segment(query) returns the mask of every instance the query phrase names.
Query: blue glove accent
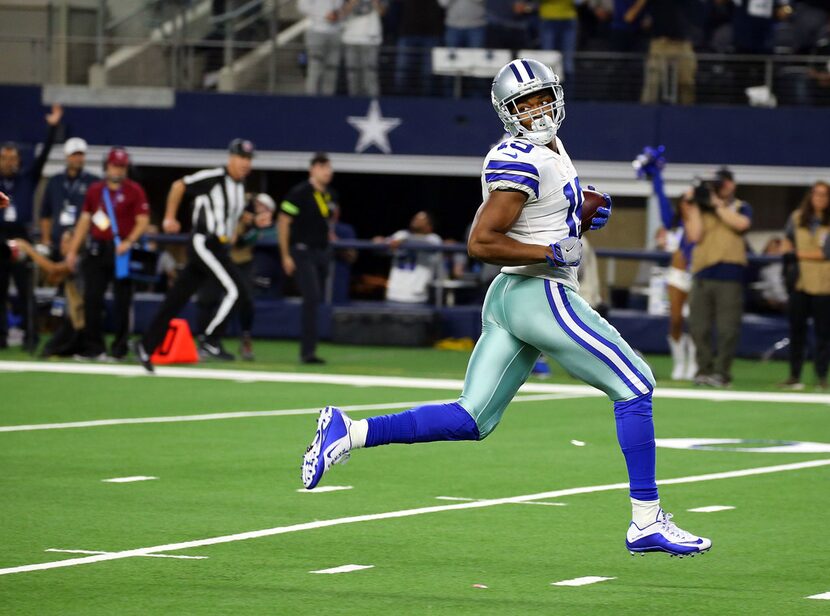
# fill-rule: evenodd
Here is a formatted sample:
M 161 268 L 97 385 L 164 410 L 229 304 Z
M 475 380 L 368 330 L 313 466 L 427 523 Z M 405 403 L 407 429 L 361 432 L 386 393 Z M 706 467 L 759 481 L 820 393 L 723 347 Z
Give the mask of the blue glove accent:
M 612 204 L 612 199 L 608 193 L 603 193 L 603 197 L 607 205 L 598 207 L 591 222 L 590 230 L 597 230 L 602 228 L 607 224 L 611 214 Z M 592 186 L 587 186 L 591 191 L 596 189 Z
M 660 145 L 655 148 L 650 146 L 646 146 L 643 151 L 635 160 L 635 167 L 637 171 L 637 178 L 641 179 L 645 177 L 650 178 L 659 173 L 664 168 L 666 161 L 664 154 L 666 149 L 665 146 Z
M 579 238 L 569 237 L 549 245 L 553 252 L 553 256 L 546 256 L 546 260 L 549 265 L 555 267 L 575 267 L 579 265 L 581 261 L 582 251 L 582 244 Z

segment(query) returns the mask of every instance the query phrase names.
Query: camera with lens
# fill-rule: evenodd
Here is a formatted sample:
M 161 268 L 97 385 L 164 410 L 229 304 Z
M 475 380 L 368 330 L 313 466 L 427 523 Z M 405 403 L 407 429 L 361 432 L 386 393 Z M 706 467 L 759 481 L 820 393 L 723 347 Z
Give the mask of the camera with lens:
M 724 185 L 728 182 L 734 182 L 734 174 L 728 167 L 724 166 L 716 171 L 713 178 L 704 178 L 696 177 L 692 185 L 694 192 L 693 200 L 702 210 L 713 211 L 712 196 L 719 196 Z
M 714 211 L 714 207 L 712 204 L 712 196 L 717 195 L 723 184 L 722 179 L 705 179 L 697 177 L 694 180 L 692 185 L 693 189 L 693 195 L 692 199 L 698 206 L 701 210 L 710 211 Z

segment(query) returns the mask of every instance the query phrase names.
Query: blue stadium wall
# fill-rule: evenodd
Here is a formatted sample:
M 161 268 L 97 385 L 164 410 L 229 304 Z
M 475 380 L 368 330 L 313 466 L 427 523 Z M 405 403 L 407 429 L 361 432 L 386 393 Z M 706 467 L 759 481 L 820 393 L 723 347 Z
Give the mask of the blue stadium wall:
M 632 104 L 574 102 L 567 105 L 567 116 L 562 132 L 572 158 L 580 160 L 630 161 L 632 150 L 646 143 L 664 143 L 671 149 L 674 163 L 718 164 L 830 167 L 830 148 L 826 145 L 830 129 L 830 111 L 819 108 L 764 109 L 732 107 L 643 106 Z M 349 116 L 366 116 L 369 100 L 358 98 L 277 97 L 265 95 L 176 93 L 174 107 L 167 109 L 83 107 L 68 109 L 65 120 L 68 136 L 81 135 L 91 144 L 175 148 L 215 149 L 224 147 L 233 137 L 248 136 L 263 150 L 284 152 L 317 150 L 354 152 L 357 131 L 346 121 Z M 482 156 L 499 137 L 499 124 L 487 100 L 466 100 L 391 98 L 381 100 L 384 117 L 401 118 L 401 123 L 389 136 L 393 153 L 428 156 Z M 0 136 L 25 144 L 42 141 L 44 109 L 40 87 L 0 86 L 3 112 L 0 116 Z

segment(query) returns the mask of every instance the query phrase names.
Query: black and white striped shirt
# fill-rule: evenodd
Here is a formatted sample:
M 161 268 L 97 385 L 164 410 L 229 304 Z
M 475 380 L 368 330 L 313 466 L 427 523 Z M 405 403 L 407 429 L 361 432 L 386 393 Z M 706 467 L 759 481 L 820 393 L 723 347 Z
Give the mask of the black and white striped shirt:
M 185 191 L 185 198 L 192 199 L 193 206 L 192 215 L 192 233 L 214 235 L 225 241 L 233 235 L 243 211 L 253 211 L 250 205 L 245 198 L 244 182 L 234 180 L 223 166 L 211 169 L 206 169 L 184 177 Z

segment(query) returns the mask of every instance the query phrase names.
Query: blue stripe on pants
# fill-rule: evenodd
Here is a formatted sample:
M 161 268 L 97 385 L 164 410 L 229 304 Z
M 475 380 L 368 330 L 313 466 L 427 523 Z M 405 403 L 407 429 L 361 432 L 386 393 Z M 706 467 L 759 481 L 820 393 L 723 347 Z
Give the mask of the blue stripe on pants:
M 558 296 L 570 318 L 583 330 L 584 334 L 569 327 L 564 318 L 560 315 L 552 294 L 552 281 L 545 281 L 545 290 L 552 313 L 560 327 L 575 341 L 611 369 L 629 388 L 636 396 L 640 396 L 652 390 L 649 382 L 621 351 L 617 346 L 588 327 L 576 314 L 570 304 L 563 286 L 557 285 Z M 594 339 L 613 353 L 634 374 L 640 383 L 636 383 L 626 375 L 616 362 L 589 343 L 586 339 L 585 334 Z

